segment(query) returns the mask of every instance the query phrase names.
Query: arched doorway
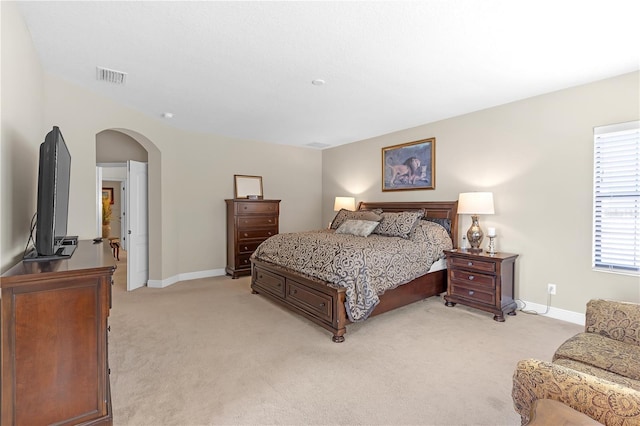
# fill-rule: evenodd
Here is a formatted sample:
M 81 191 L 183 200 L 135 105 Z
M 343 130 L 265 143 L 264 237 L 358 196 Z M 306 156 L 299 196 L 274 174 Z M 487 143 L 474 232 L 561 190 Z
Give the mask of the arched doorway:
M 150 169 L 154 169 L 159 159 L 159 152 L 156 146 L 145 137 L 136 132 L 125 129 L 107 129 L 96 134 L 97 197 L 98 209 L 96 224 L 102 233 L 103 202 L 102 197 L 106 181 L 107 191 L 112 191 L 115 199 L 112 205 L 111 218 L 114 226 L 109 227 L 112 233 L 109 237 L 111 241 L 117 241 L 126 260 L 127 278 L 127 289 L 131 290 L 147 284 L 153 262 L 149 257 L 149 246 L 151 237 L 150 227 L 159 227 L 158 223 L 149 224 L 148 205 L 156 201 L 150 199 L 149 188 L 159 184 L 159 178 L 154 182 L 148 179 Z

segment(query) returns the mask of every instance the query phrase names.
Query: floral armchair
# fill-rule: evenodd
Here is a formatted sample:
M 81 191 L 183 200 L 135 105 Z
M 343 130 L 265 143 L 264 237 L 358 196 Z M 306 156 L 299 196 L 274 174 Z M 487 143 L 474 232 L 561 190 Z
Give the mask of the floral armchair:
M 569 339 L 560 346 L 554 355 L 552 363 L 533 359 L 523 360 L 518 363 L 514 372 L 512 394 L 515 409 L 521 416 L 523 426 L 529 422 L 531 406 L 536 399 L 551 399 L 559 401 L 605 425 L 640 425 L 640 304 L 600 300 L 591 300 L 587 305 L 585 331 Z

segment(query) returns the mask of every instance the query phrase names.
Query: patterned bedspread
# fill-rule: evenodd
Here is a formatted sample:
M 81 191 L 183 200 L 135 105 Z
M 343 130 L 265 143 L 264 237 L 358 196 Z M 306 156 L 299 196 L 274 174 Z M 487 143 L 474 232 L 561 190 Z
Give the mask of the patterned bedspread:
M 334 230 L 324 230 L 276 235 L 263 242 L 251 257 L 286 267 L 345 288 L 346 298 L 346 311 L 351 321 L 365 320 L 379 302 L 379 296 L 388 290 L 410 281 L 428 272 L 432 264 L 443 256 L 443 250 L 452 248 L 452 242 L 445 229 L 434 223 L 421 221 L 408 239 L 372 234 L 367 237 L 363 237 L 346 234 L 336 234 Z

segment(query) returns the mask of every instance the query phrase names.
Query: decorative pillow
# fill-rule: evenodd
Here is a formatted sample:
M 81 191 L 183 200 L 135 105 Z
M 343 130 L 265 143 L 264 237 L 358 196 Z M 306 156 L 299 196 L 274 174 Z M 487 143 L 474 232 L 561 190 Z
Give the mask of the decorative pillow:
M 360 220 L 353 220 L 349 219 L 344 222 L 336 231 L 337 234 L 350 234 L 352 235 L 366 237 L 371 234 L 374 229 L 380 224 L 376 221 Z
M 330 229 L 338 229 L 345 221 L 350 220 L 363 220 L 379 222 L 383 217 L 373 211 L 350 211 L 345 209 L 341 209 L 336 215 L 331 224 Z
M 420 220 L 413 230 L 410 234 L 410 240 L 414 242 L 420 243 L 451 239 L 450 235 L 444 227 L 434 222 L 424 219 L 426 220 Z
M 424 211 L 415 211 L 411 212 L 405 211 L 407 212 L 386 212 L 382 214 L 382 219 L 379 225 L 375 230 L 376 234 L 399 237 L 408 239 L 411 232 L 418 223 L 424 214 Z
M 451 219 L 445 218 L 430 218 L 424 217 L 423 220 L 426 221 L 432 222 L 441 225 L 446 230 L 450 237 L 451 235 Z

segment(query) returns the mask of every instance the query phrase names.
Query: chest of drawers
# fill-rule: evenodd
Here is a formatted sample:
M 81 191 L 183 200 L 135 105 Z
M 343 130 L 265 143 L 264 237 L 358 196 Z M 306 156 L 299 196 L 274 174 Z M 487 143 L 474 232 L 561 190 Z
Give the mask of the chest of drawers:
M 250 257 L 260 243 L 279 232 L 279 206 L 280 200 L 263 200 L 225 199 L 227 210 L 227 260 L 226 273 L 234 278 L 251 274 L 251 266 Z
M 484 252 L 480 253 L 473 253 L 462 250 L 445 251 L 447 259 L 448 277 L 446 301 L 446 306 L 454 306 L 459 303 L 495 314 L 493 319 L 500 322 L 505 321 L 504 312 L 514 316 L 517 306 L 514 299 L 515 269 L 515 261 L 518 255 L 510 253 L 497 253 L 493 255 Z

